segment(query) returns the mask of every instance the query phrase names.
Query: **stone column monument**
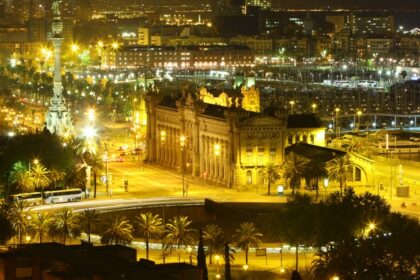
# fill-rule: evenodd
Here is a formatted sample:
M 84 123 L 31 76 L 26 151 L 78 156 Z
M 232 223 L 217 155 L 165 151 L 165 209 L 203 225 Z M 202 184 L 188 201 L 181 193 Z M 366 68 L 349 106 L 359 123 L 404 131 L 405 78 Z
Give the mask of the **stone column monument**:
M 64 98 L 62 94 L 63 89 L 61 77 L 61 50 L 63 39 L 62 35 L 63 25 L 60 13 L 60 4 L 61 0 L 54 0 L 52 4 L 53 17 L 51 35 L 51 39 L 53 43 L 54 51 L 54 65 L 53 98 L 51 99 L 49 109 L 46 118 L 46 127 L 50 132 L 59 136 L 66 137 L 74 135 L 74 128 L 72 122 L 71 115 L 66 106 Z

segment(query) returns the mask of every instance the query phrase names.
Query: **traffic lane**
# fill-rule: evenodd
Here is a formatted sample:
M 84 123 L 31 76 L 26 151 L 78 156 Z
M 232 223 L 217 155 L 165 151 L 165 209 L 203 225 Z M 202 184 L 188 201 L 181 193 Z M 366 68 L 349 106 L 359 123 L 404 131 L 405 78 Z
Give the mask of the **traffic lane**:
M 51 210 L 55 210 L 66 207 L 73 209 L 76 213 L 87 209 L 92 209 L 97 210 L 101 212 L 103 211 L 120 209 L 137 208 L 141 208 L 161 206 L 175 206 L 198 205 L 204 205 L 204 198 L 200 198 L 168 197 L 160 197 L 156 198 L 150 198 L 140 199 L 136 198 L 118 199 L 85 200 L 85 201 L 56 204 L 42 205 L 33 207 L 29 210 L 37 212 L 42 212 Z

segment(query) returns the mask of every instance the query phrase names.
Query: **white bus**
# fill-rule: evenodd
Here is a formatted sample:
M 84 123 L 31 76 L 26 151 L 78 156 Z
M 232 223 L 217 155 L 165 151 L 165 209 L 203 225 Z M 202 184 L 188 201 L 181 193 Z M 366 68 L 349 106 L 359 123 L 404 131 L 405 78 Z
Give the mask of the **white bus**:
M 42 193 L 40 192 L 34 192 L 30 193 L 23 193 L 19 194 L 11 195 L 12 202 L 25 201 L 30 205 L 32 206 L 37 205 L 41 205 L 42 203 Z
M 44 203 L 47 204 L 61 203 L 79 201 L 82 199 L 82 193 L 83 193 L 81 189 L 67 189 L 69 190 L 64 190 L 48 191 L 44 193 Z

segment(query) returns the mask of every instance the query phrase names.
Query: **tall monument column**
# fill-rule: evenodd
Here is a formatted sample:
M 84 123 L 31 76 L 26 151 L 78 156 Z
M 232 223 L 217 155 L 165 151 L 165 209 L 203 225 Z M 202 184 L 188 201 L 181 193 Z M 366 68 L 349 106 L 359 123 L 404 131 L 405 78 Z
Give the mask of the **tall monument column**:
M 54 61 L 53 98 L 51 99 L 49 109 L 46 117 L 47 121 L 46 126 L 49 131 L 60 136 L 69 136 L 74 135 L 74 129 L 71 118 L 71 115 L 66 106 L 64 98 L 62 94 L 63 89 L 61 77 L 61 49 L 64 38 L 62 36 L 63 25 L 60 13 L 60 0 L 54 0 L 52 4 L 53 19 L 51 33 L 51 39 L 53 43 L 54 51 Z

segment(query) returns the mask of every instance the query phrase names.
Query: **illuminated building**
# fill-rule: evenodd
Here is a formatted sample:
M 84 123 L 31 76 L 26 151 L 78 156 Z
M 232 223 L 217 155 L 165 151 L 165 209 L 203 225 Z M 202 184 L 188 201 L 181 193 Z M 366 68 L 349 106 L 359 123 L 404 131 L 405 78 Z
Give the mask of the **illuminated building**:
M 271 9 L 271 0 L 245 0 L 246 6 L 250 6 L 259 7 L 263 10 L 267 10 Z
M 350 17 L 350 23 L 351 31 L 355 34 L 361 34 L 359 35 L 368 34 L 387 34 L 391 33 L 395 31 L 395 20 L 394 16 L 388 14 L 372 13 L 353 13 Z
M 254 54 L 249 48 L 240 46 L 193 46 L 171 47 L 154 47 L 132 46 L 126 46 L 116 50 L 110 50 L 105 54 L 104 58 L 109 63 L 115 60 L 115 65 L 109 64 L 108 67 L 126 68 L 143 67 L 189 68 L 199 68 L 203 69 L 232 66 L 252 66 L 254 63 Z M 105 56 L 113 56 L 116 58 L 106 58 Z
M 241 36 L 237 37 L 231 38 L 230 43 L 234 45 L 241 45 L 249 47 L 252 50 L 259 53 L 271 53 L 273 50 L 273 39 L 269 38 L 258 38 L 247 36 Z
M 212 93 L 202 88 L 198 93 L 194 93 L 188 88 L 183 89 L 182 93 L 161 91 L 147 93 L 146 102 L 148 125 L 147 138 L 147 161 L 157 163 L 163 166 L 185 171 L 189 176 L 209 182 L 228 187 L 263 184 L 263 169 L 269 162 L 278 165 L 283 163 L 285 147 L 298 142 L 305 142 L 317 145 L 324 145 L 325 130 L 319 119 L 312 114 L 306 115 L 294 115 L 288 116 L 285 112 L 277 110 L 267 110 L 262 113 L 255 112 L 256 105 L 259 101 L 259 93 L 253 88 L 246 88 L 242 87 L 240 91 L 224 91 L 220 93 Z

